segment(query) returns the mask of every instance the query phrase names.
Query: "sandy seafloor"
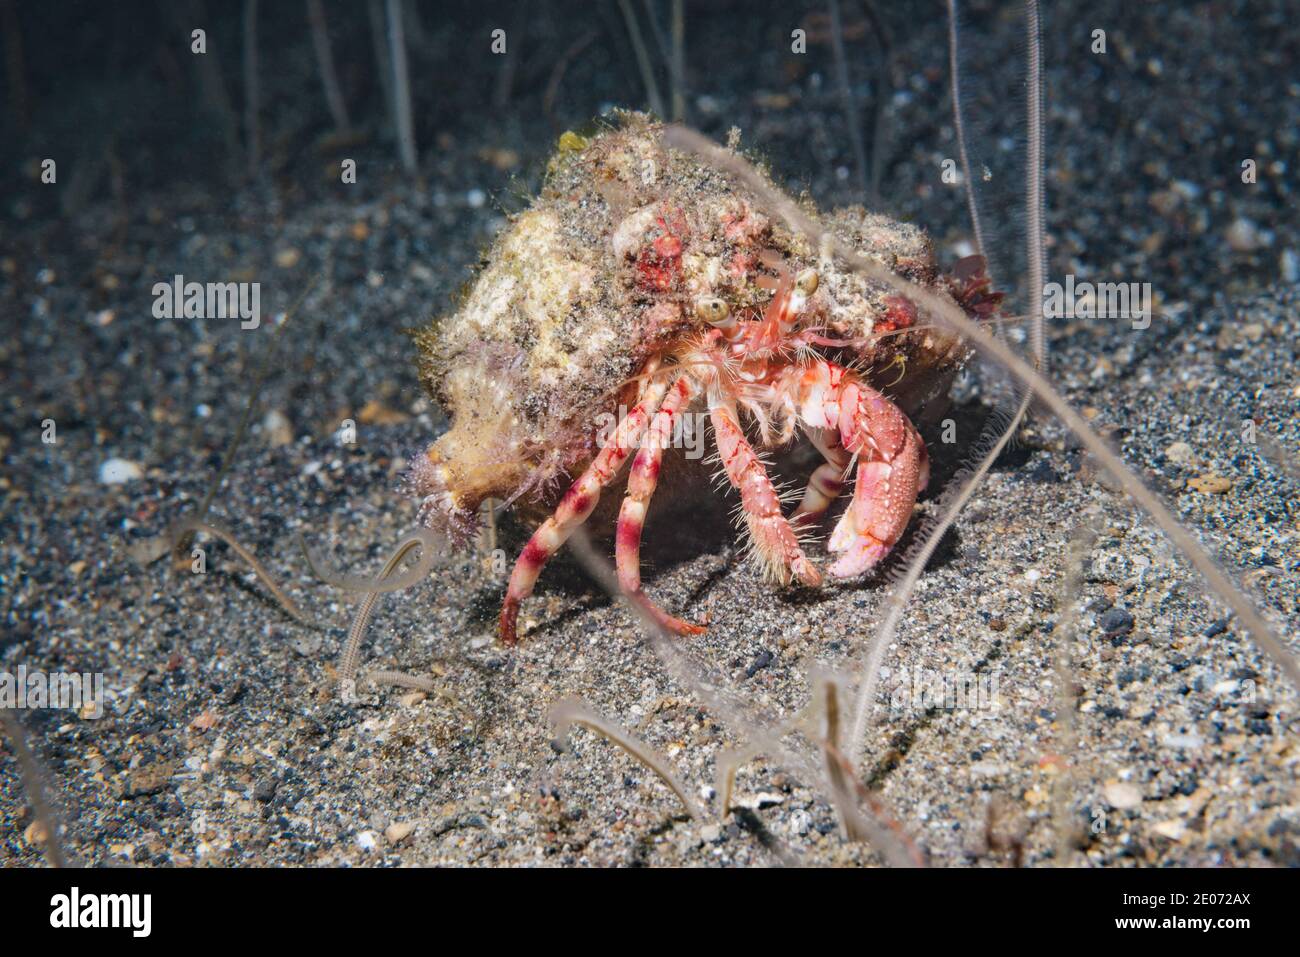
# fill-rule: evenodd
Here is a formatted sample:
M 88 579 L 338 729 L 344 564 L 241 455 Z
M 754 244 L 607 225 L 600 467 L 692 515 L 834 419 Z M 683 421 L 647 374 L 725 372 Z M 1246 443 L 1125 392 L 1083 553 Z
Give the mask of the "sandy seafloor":
M 479 555 L 453 557 L 420 586 L 385 597 L 371 626 L 367 665 L 435 676 L 439 693 L 370 692 L 356 708 L 339 703 L 333 670 L 356 599 L 312 579 L 293 540 L 300 530 L 349 570 L 375 572 L 416 513 L 397 490 L 402 463 L 445 427 L 418 387 L 404 329 L 446 310 L 495 230 L 535 185 L 557 132 L 608 103 L 636 103 L 641 92 L 624 68 L 579 58 L 551 126 L 532 88 L 502 111 L 488 109 L 495 63 L 466 66 L 423 131 L 421 181 L 399 176 L 382 134 L 359 145 L 360 183 L 336 186 L 337 153 L 304 146 L 271 186 L 232 193 L 186 175 L 88 198 L 69 216 L 31 180 L 7 195 L 0 261 L 3 391 L 0 563 L 5 611 L 0 667 L 103 672 L 110 697 L 102 720 L 48 711 L 21 716 L 67 825 L 66 848 L 77 861 L 105 865 L 727 865 L 880 863 L 870 849 L 844 841 L 820 777 L 759 757 L 737 777 L 742 813 L 717 820 L 715 759 L 746 736 L 672 679 L 627 616 L 567 558 L 552 564 L 524 610 L 526 641 L 508 652 L 492 639 L 503 581 Z M 882 713 L 869 738 L 865 775 L 898 822 L 939 867 L 1054 863 L 1062 827 L 1074 833 L 1068 863 L 1095 866 L 1300 864 L 1298 698 L 1182 561 L 1052 420 L 1037 415 L 974 499 L 925 577 L 885 665 L 996 680 L 989 707 Z M 1050 377 L 1248 589 L 1293 653 L 1300 653 L 1296 544 L 1300 313 L 1294 181 L 1300 166 L 1300 28 L 1281 4 L 1169 4 L 1162 11 L 1107 2 L 1046 10 L 1049 272 L 1153 283 L 1162 311 L 1143 332 L 1113 320 L 1060 320 L 1050 327 Z M 886 592 L 882 576 L 813 593 L 769 588 L 743 560 L 726 524 L 656 503 L 646 537 L 648 591 L 676 613 L 712 615 L 709 633 L 679 646 L 753 707 L 789 717 L 808 701 L 810 668 L 853 669 Z M 827 44 L 790 57 L 784 20 L 723 10 L 692 21 L 690 119 L 718 138 L 733 124 L 782 179 L 828 206 L 853 200 L 852 157 Z M 329 277 L 291 322 L 234 469 L 210 516 L 239 535 L 325 630 L 296 625 L 227 546 L 210 542 L 205 576 L 136 561 L 148 540 L 197 506 L 235 429 L 272 328 L 242 333 L 233 322 L 155 320 L 149 288 L 171 277 L 261 280 L 266 312 L 281 311 L 320 269 Z M 927 226 L 949 262 L 970 236 L 961 193 L 938 180 L 941 159 L 955 155 L 947 94 L 945 32 L 938 4 L 887 14 L 902 88 L 889 98 L 883 207 Z M 978 159 L 998 174 L 1021 126 L 1018 5 L 973 8 L 968 86 Z M 551 704 L 576 695 L 660 750 L 709 815 L 695 824 L 655 776 L 601 738 L 579 729 L 561 754 L 544 719 Z M 1072 723 L 1059 714 L 1051 630 L 1073 596 L 1065 555 L 1082 524 L 1095 528 L 1069 676 L 1078 704 Z M 43 857 L 9 749 L 0 750 L 0 863 L 36 865 Z M 960 382 L 955 413 L 967 442 L 976 436 L 994 378 L 976 371 Z M 1005 275 L 1020 259 L 1014 194 L 989 206 Z M 277 96 L 320 97 L 310 71 L 276 80 Z M 98 470 L 112 457 L 140 465 L 138 480 L 103 485 Z M 868 40 L 852 40 L 855 85 L 869 93 Z M 426 70 L 456 38 L 432 21 Z M 356 445 L 340 447 L 333 432 L 349 416 L 360 423 Z M 1108 28 L 1109 54 L 1086 52 L 1092 27 Z M 935 449 L 939 490 L 960 455 Z M 1243 440 L 1245 419 L 1281 456 Z M 1258 183 L 1240 182 L 1242 158 L 1258 160 Z M 58 444 L 40 442 L 45 418 L 57 421 Z M 520 530 L 505 523 L 502 546 L 519 547 Z

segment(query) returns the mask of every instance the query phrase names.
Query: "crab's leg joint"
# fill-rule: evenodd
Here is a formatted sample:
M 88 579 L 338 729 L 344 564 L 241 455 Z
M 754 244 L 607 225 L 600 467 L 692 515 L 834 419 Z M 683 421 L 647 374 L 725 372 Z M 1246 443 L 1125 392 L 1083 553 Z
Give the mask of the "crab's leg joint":
M 663 451 L 670 439 L 679 412 L 689 403 L 692 393 L 691 385 L 686 377 L 681 377 L 672 385 L 653 421 L 631 468 L 626 495 L 619 514 L 616 539 L 616 559 L 619 583 L 626 595 L 665 629 L 680 635 L 701 634 L 706 628 L 669 615 L 649 600 L 642 591 L 639 567 L 641 537 L 647 509 L 656 487 L 662 462 Z
M 649 419 L 663 399 L 668 383 L 651 381 L 646 387 L 641 400 L 620 422 L 611 440 L 598 454 L 586 470 L 570 487 L 553 515 L 538 528 L 517 559 L 508 585 L 499 620 L 499 636 L 504 644 L 514 644 L 517 640 L 517 617 L 521 603 L 530 595 L 541 569 L 572 533 L 591 513 L 598 502 L 601 490 L 613 481 L 647 426 Z

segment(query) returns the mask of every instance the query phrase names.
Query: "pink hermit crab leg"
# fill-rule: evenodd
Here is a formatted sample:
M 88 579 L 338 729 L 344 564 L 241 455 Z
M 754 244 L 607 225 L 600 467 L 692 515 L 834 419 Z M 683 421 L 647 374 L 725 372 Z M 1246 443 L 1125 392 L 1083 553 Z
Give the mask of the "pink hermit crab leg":
M 848 577 L 864 572 L 881 560 L 899 539 L 908 524 L 917 496 L 928 478 L 928 456 L 919 434 L 897 406 L 843 367 L 822 359 L 803 368 L 798 392 L 801 419 L 811 427 L 837 430 L 841 448 L 859 458 L 852 502 L 831 534 L 828 550 L 841 556 L 827 571 L 834 577 Z
M 530 595 L 543 566 L 564 543 L 576 527 L 586 520 L 598 502 L 601 490 L 614 479 L 647 426 L 649 417 L 661 402 L 668 387 L 668 383 L 651 381 L 645 386 L 641 400 L 619 423 L 611 440 L 596 456 L 590 465 L 568 490 L 553 515 L 537 529 L 517 559 L 508 585 L 499 620 L 499 638 L 509 646 L 517 641 L 517 617 L 521 603 Z
M 722 464 L 731 484 L 740 491 L 745 517 L 757 555 L 782 582 L 789 581 L 791 571 L 805 586 L 816 587 L 821 583 L 821 574 L 804 553 L 794 531 L 782 513 L 780 499 L 763 465 L 746 439 L 731 408 L 717 403 L 709 411 Z
M 811 442 L 821 453 L 826 461 L 813 470 L 803 498 L 790 517 L 793 523 L 809 524 L 819 517 L 834 501 L 840 494 L 852 457 L 843 447 L 837 430 L 813 427 L 805 429 Z
M 639 570 L 641 535 L 647 509 L 656 487 L 664 450 L 671 436 L 676 415 L 690 400 L 692 392 L 688 379 L 684 376 L 675 381 L 653 419 L 631 468 L 626 495 L 619 514 L 616 539 L 616 560 L 619 583 L 627 596 L 665 628 L 679 635 L 701 634 L 706 628 L 669 615 L 648 599 L 642 590 Z

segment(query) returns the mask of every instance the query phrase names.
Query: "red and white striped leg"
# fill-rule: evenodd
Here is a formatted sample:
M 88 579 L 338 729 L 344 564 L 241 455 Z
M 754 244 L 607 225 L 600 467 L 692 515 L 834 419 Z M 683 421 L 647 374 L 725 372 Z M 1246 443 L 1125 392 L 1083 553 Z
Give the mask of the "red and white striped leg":
M 671 386 L 642 443 L 642 447 L 633 462 L 629 476 L 627 492 L 620 511 L 616 539 L 616 559 L 619 583 L 627 596 L 664 628 L 678 635 L 702 634 L 706 628 L 675 617 L 662 610 L 647 598 L 642 589 L 639 569 L 641 536 L 647 509 L 656 487 L 664 449 L 670 440 L 678 413 L 688 405 L 692 394 L 690 383 L 682 376 Z
M 757 554 L 767 568 L 783 583 L 789 582 L 791 574 L 807 586 L 815 587 L 821 583 L 821 574 L 804 553 L 795 533 L 782 513 L 780 499 L 763 465 L 744 436 L 732 409 L 724 405 L 715 405 L 709 410 L 722 463 L 731 484 L 740 491 L 745 518 Z
M 517 559 L 508 585 L 499 620 L 499 638 L 507 645 L 517 642 L 517 617 L 521 603 L 530 595 L 540 571 L 552 555 L 562 546 L 574 529 L 586 520 L 598 502 L 601 490 L 614 479 L 647 426 L 650 417 L 662 401 L 667 387 L 666 383 L 652 381 L 643 391 L 641 400 L 619 423 L 612 438 L 565 494 L 554 514 L 537 529 Z

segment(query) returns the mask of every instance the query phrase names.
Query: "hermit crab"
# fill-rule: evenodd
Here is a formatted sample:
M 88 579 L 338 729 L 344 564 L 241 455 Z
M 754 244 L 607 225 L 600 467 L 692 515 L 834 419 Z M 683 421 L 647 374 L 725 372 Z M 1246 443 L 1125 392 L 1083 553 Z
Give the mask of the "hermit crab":
M 955 335 L 918 323 L 915 307 L 883 284 L 837 267 L 826 242 L 819 249 L 764 213 L 756 197 L 699 159 L 666 146 L 661 126 L 640 114 L 623 114 L 618 125 L 590 138 L 564 134 L 538 199 L 503 231 L 456 311 L 416 335 L 423 382 L 451 419 L 450 429 L 416 459 L 407 479 L 411 493 L 421 501 L 421 521 L 467 540 L 485 499 L 551 504 L 567 478 L 572 482 L 516 560 L 501 610 L 498 635 L 507 644 L 517 641 L 517 616 L 546 562 L 593 512 L 603 491 L 624 492 L 615 535 L 618 579 L 627 596 L 664 627 L 681 635 L 704 630 L 661 609 L 643 593 L 640 574 L 641 529 L 663 467 L 665 449 L 683 415 L 707 415 L 723 476 L 739 494 L 743 526 L 758 564 L 776 582 L 818 586 L 823 574 L 808 551 L 817 522 L 851 481 L 851 499 L 829 535 L 830 577 L 860 576 L 881 561 L 903 534 L 929 473 L 927 449 L 911 418 L 945 392 L 970 350 Z M 820 218 L 834 238 L 980 318 L 995 312 L 999 301 L 977 256 L 959 261 L 949 275 L 940 275 L 930 241 L 920 229 L 853 207 Z M 804 436 L 822 456 L 790 514 L 765 466 L 764 451 L 785 447 Z M 617 415 L 612 435 L 602 435 L 594 423 Z M 615 484 L 631 458 L 625 491 Z

